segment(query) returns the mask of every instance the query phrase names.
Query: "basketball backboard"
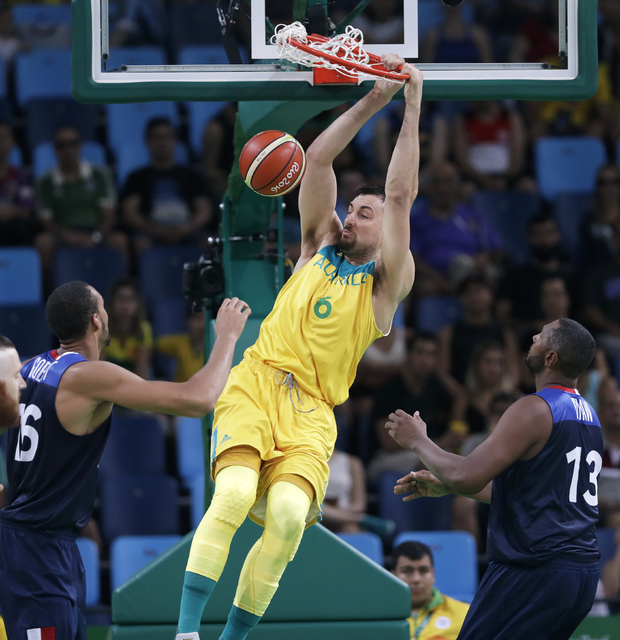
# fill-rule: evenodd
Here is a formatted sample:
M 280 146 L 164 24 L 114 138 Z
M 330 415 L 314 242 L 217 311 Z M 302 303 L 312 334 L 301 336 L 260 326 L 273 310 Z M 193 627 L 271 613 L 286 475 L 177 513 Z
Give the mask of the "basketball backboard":
M 587 99 L 597 90 L 597 0 L 551 0 L 557 25 L 552 25 L 552 31 L 557 34 L 557 63 L 517 61 L 495 55 L 495 62 L 426 62 L 420 57 L 424 39 L 432 28 L 443 23 L 448 12 L 458 12 L 470 30 L 475 24 L 475 11 L 467 0 L 457 9 L 445 8 L 439 0 L 362 0 L 356 5 L 354 0 L 254 0 L 222 0 L 172 4 L 183 8 L 190 18 L 184 30 L 176 23 L 184 18 L 180 13 L 170 16 L 171 38 L 166 41 L 166 64 L 133 64 L 122 59 L 128 49 L 117 49 L 109 44 L 115 29 L 114 14 L 117 6 L 109 0 L 72 0 L 73 22 L 72 84 L 74 97 L 80 102 L 101 103 L 171 100 L 184 101 L 342 101 L 358 99 L 368 91 L 372 81 L 355 84 L 313 86 L 313 71 L 278 59 L 274 48 L 269 42 L 272 28 L 279 23 L 289 23 L 296 19 L 309 22 L 308 32 L 321 28 L 342 27 L 349 18 L 364 31 L 368 51 L 378 53 L 393 51 L 416 63 L 425 75 L 424 98 L 434 100 L 459 99 Z M 532 0 L 531 5 L 544 7 L 548 0 Z M 192 9 L 201 19 L 191 20 Z M 390 20 L 383 21 L 386 12 L 390 12 Z

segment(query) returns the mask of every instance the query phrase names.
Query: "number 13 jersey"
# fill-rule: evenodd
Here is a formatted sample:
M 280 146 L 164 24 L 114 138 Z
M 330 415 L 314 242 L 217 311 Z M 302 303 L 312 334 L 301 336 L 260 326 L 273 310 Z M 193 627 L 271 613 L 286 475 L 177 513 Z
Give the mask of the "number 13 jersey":
M 600 422 L 594 410 L 575 389 L 552 385 L 544 388 L 536 394 L 547 402 L 551 411 L 553 424 L 550 436 L 541 451 L 530 460 L 513 463 L 493 480 L 488 542 L 489 559 L 496 561 L 536 566 L 558 556 L 573 561 L 592 562 L 599 558 L 595 528 L 598 522 L 598 502 L 597 481 L 602 465 L 603 442 Z
M 372 303 L 375 261 L 356 266 L 350 264 L 336 246 L 332 245 L 322 249 L 301 269 L 291 277 L 279 293 L 272 311 L 262 323 L 257 342 L 246 351 L 246 355 L 262 361 L 276 369 L 292 373 L 299 386 L 308 393 L 332 405 L 343 403 L 354 380 L 358 364 L 368 346 L 382 334 L 376 324 Z

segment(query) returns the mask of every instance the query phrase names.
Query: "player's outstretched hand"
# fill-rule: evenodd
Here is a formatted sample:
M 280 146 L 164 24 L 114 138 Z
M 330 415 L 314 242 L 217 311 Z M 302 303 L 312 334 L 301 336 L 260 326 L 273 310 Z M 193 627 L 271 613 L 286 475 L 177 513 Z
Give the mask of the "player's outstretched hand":
M 249 308 L 248 304 L 234 296 L 232 299 L 224 298 L 217 315 L 215 325 L 215 332 L 218 337 L 230 336 L 238 340 L 251 313 L 251 309 Z
M 403 497 L 403 501 L 411 501 L 417 498 L 424 497 L 441 497 L 452 492 L 428 470 L 421 470 L 416 472 L 411 472 L 398 480 L 394 490 L 394 494 L 410 494 Z
M 379 77 L 375 82 L 374 88 L 384 96 L 387 100 L 391 100 L 394 95 L 402 88 L 403 84 L 402 82 L 395 82 Z M 382 63 L 384 67 L 391 71 L 398 71 L 405 63 L 404 59 L 397 54 L 383 54 L 381 57 Z
M 418 411 L 412 416 L 400 409 L 389 415 L 388 420 L 385 426 L 389 434 L 398 444 L 407 449 L 411 449 L 418 438 L 426 437 L 426 423 L 422 420 Z

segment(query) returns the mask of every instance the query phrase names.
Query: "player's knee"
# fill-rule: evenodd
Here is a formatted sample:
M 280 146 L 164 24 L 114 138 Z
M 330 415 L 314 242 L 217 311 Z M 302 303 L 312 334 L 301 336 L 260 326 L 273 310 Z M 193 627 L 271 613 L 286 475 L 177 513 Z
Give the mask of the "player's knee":
M 290 483 L 276 483 L 272 489 L 269 502 L 268 525 L 275 535 L 289 546 L 293 556 L 299 544 L 306 524 L 306 520 L 310 504 L 310 499 L 302 489 Z
M 210 509 L 212 516 L 217 520 L 237 528 L 242 524 L 255 501 L 256 497 L 256 489 L 246 483 L 238 481 L 233 481 L 228 483 L 218 491 L 213 497 Z

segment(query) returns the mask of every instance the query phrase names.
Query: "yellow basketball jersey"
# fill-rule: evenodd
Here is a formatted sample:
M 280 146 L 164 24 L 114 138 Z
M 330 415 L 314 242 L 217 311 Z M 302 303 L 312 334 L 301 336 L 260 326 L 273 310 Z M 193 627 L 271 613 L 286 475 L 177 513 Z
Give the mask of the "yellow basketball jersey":
M 332 405 L 338 405 L 345 401 L 356 374 L 357 366 L 367 347 L 382 334 L 376 324 L 372 304 L 372 296 L 375 261 L 359 266 L 352 266 L 334 244 L 322 249 L 301 269 L 291 277 L 279 293 L 272 311 L 263 322 L 256 343 L 246 351 L 246 355 L 260 360 L 276 369 L 292 373 L 299 386 L 312 395 Z

